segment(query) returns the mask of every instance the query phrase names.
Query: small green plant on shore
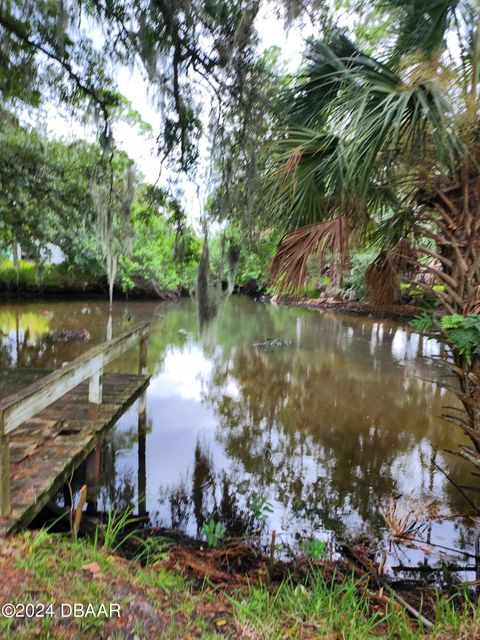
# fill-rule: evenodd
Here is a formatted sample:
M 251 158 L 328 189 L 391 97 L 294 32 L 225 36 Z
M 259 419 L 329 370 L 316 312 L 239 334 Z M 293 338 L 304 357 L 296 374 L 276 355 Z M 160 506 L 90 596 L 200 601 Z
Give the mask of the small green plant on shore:
M 413 319 L 410 324 L 416 330 L 423 333 L 431 331 L 434 326 L 434 317 L 430 314 L 425 312 Z
M 323 559 L 327 556 L 327 543 L 326 541 L 314 538 L 312 538 L 303 543 L 303 551 L 305 555 L 309 560 L 316 561 Z
M 443 317 L 440 322 L 442 329 L 446 331 L 448 339 L 455 351 L 464 356 L 469 366 L 475 356 L 480 356 L 480 314 L 473 314 L 465 316 L 458 314 L 451 314 Z
M 98 526 L 95 531 L 94 540 L 94 548 L 97 548 L 100 540 L 103 547 L 115 552 L 131 538 L 137 535 L 138 531 L 136 529 L 132 529 L 125 533 L 124 530 L 139 520 L 131 515 L 134 508 L 130 507 L 121 513 L 114 511 L 108 511 L 107 522 Z
M 392 599 L 385 599 L 380 607 L 375 592 L 365 579 L 313 565 L 307 575 L 300 579 L 292 575 L 279 582 L 252 581 L 235 590 L 225 590 L 206 581 L 202 583 L 188 581 L 181 573 L 162 562 L 142 566 L 134 561 L 128 562 L 103 548 L 95 549 L 87 538 L 80 538 L 74 541 L 66 534 L 35 533 L 30 531 L 5 541 L 5 549 L 12 548 L 12 553 L 4 553 L 3 561 L 9 569 L 8 575 L 17 575 L 8 585 L 10 602 L 121 602 L 122 610 L 128 613 L 119 620 L 118 637 L 112 628 L 107 630 L 108 620 L 102 617 L 85 620 L 49 618 L 51 627 L 45 627 L 41 618 L 28 624 L 13 625 L 11 618 L 0 618 L 0 638 L 7 640 L 28 640 L 32 637 L 53 638 L 70 636 L 94 640 L 103 637 L 122 638 L 136 635 L 140 638 L 160 637 L 152 633 L 147 624 L 151 617 L 134 616 L 129 627 L 129 602 L 146 603 L 147 609 L 170 621 L 161 636 L 164 640 L 187 637 L 218 638 L 217 629 L 212 630 L 212 603 L 222 608 L 221 619 L 228 620 L 225 630 L 228 637 L 246 637 L 279 640 L 286 638 L 344 638 L 350 640 L 369 640 L 373 638 L 388 640 L 445 640 L 452 638 L 480 638 L 480 610 L 467 589 L 450 596 L 439 593 L 433 599 L 427 615 L 435 625 L 428 631 L 414 620 Z M 29 580 L 34 589 L 24 590 Z M 165 540 L 158 538 L 158 550 Z M 237 634 L 239 628 L 245 635 Z
M 149 537 L 141 541 L 139 552 L 135 555 L 134 560 L 146 565 L 148 565 L 168 558 L 168 551 L 173 544 L 171 540 L 164 538 L 153 536 L 155 537 Z
M 273 513 L 273 508 L 272 504 L 268 501 L 266 497 L 262 495 L 258 495 L 252 499 L 249 505 L 250 510 L 254 519 L 260 522 L 265 523 L 267 519 L 269 514 Z
M 225 537 L 226 531 L 225 527 L 223 526 L 221 522 L 216 522 L 212 517 L 208 522 L 204 523 L 202 529 L 205 536 L 207 540 L 207 544 L 211 547 L 217 548 L 221 540 Z
M 274 589 L 268 590 L 258 585 L 252 586 L 246 597 L 233 601 L 235 616 L 257 636 L 267 640 L 278 640 L 285 637 L 297 637 L 301 637 L 302 626 L 308 623 L 309 637 L 361 639 L 365 640 L 372 637 L 412 639 L 418 637 L 411 629 L 405 613 L 396 609 L 393 603 L 387 614 L 371 613 L 366 582 L 351 577 L 338 584 L 335 578 L 325 577 L 321 570 L 311 573 L 305 583 L 299 583 L 290 578 L 286 579 Z M 388 632 L 381 635 L 377 632 L 388 622 Z

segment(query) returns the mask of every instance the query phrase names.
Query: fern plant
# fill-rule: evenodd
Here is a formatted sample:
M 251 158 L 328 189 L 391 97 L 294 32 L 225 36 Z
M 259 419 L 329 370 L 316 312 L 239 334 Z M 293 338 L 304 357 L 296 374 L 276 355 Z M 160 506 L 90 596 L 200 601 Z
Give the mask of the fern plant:
M 434 326 L 434 318 L 432 315 L 425 312 L 419 316 L 413 319 L 410 324 L 413 328 L 422 333 L 428 332 L 432 330 Z
M 443 316 L 438 323 L 437 319 L 432 314 L 424 313 L 416 318 L 411 322 L 411 326 L 415 329 L 423 333 L 427 333 L 434 337 L 440 338 L 449 344 L 453 352 L 463 356 L 468 366 L 471 365 L 475 356 L 480 356 L 480 314 L 472 314 L 464 316 L 460 314 L 451 314 Z
M 466 362 L 470 366 L 475 356 L 480 356 L 480 314 L 473 314 L 465 316 L 458 314 L 451 314 L 443 317 L 440 322 L 442 329 L 446 332 L 446 337 L 453 350 L 465 357 Z

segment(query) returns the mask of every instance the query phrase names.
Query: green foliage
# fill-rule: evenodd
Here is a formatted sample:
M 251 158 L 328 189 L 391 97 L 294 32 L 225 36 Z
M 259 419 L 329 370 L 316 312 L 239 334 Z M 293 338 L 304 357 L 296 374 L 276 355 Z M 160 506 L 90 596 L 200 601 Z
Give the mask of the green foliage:
M 458 314 L 446 315 L 441 320 L 441 327 L 445 331 L 447 339 L 453 350 L 464 357 L 469 366 L 472 364 L 473 358 L 480 356 L 480 314 L 474 314 L 463 316 Z
M 268 267 L 269 260 L 271 259 L 270 250 L 262 251 L 262 247 L 256 247 L 249 250 L 241 252 L 241 256 L 236 278 L 236 284 L 241 287 L 248 289 L 252 288 L 260 290 L 264 289 L 267 285 Z
M 463 323 L 464 323 L 465 317 L 459 314 L 454 314 L 445 316 L 441 320 L 441 327 L 448 330 L 452 329 L 456 329 L 462 327 Z
M 222 258 L 222 239 L 233 242 L 235 246 L 239 248 L 240 253 L 235 276 L 235 284 L 248 291 L 262 291 L 268 288 L 269 265 L 273 256 L 281 234 L 278 229 L 262 230 L 256 227 L 249 230 L 232 221 L 225 231 L 214 236 L 210 243 L 210 252 L 213 268 L 217 271 L 221 269 L 221 278 L 226 282 L 228 275 L 228 261 Z
M 113 511 L 108 511 L 106 523 L 97 526 L 94 537 L 94 548 L 97 549 L 100 540 L 103 548 L 115 552 L 131 538 L 137 534 L 136 530 L 131 529 L 132 525 L 138 523 L 139 519 L 136 517 L 132 517 L 133 507 L 129 507 L 121 513 Z
M 267 520 L 269 514 L 273 513 L 273 508 L 272 504 L 268 501 L 266 497 L 262 495 L 255 496 L 250 502 L 249 507 L 251 512 L 254 519 L 263 523 Z
M 439 325 L 432 314 L 425 313 L 411 321 L 412 327 L 420 331 L 433 334 L 444 340 L 448 343 L 455 354 L 463 356 L 470 367 L 474 358 L 480 356 L 480 314 L 472 314 L 465 316 L 458 314 L 453 314 L 442 316 Z
M 134 561 L 127 561 L 102 548 L 97 549 L 85 538 L 72 541 L 64 535 L 28 531 L 11 537 L 3 545 L 10 551 L 6 561 L 9 574 L 9 602 L 53 602 L 106 603 L 119 601 L 119 584 L 122 588 L 121 606 L 126 607 L 129 602 L 147 602 L 155 615 L 168 616 L 169 622 L 160 635 L 164 639 L 185 638 L 194 635 L 205 639 L 224 636 L 220 628 L 212 630 L 212 602 L 223 615 L 214 620 L 227 619 L 226 636 L 237 637 L 236 629 L 247 630 L 249 635 L 267 640 L 310 637 L 321 638 L 344 638 L 349 640 L 386 639 L 419 640 L 457 638 L 478 638 L 479 608 L 469 592 L 460 590 L 451 597 L 440 593 L 433 600 L 430 616 L 435 626 L 428 631 L 413 623 L 404 609 L 400 609 L 393 600 L 385 600 L 381 608 L 372 607 L 372 595 L 366 582 L 350 575 L 340 579 L 319 568 L 300 581 L 288 576 L 282 582 L 253 581 L 235 590 L 226 590 L 205 580 L 202 584 L 186 581 L 177 571 L 167 568 L 163 562 L 153 562 L 143 566 Z M 50 620 L 48 628 L 40 618 L 25 624 L 12 625 L 12 619 L 0 618 L 0 636 L 6 640 L 27 640 L 36 635 L 42 638 L 64 637 L 66 628 L 71 636 L 92 640 L 109 635 L 118 639 L 132 629 L 119 620 L 112 635 L 106 618 L 78 623 L 47 616 Z M 152 638 L 151 615 L 134 621 L 135 634 L 142 638 Z M 94 580 L 87 568 L 93 562 L 97 563 L 101 572 Z M 25 592 L 24 582 L 28 581 L 35 587 Z
M 412 640 L 419 637 L 417 630 L 412 631 L 407 617 L 404 611 L 399 611 L 393 602 L 389 604 L 385 613 L 371 614 L 366 583 L 350 577 L 337 584 L 334 579 L 330 579 L 320 570 L 310 574 L 304 582 L 298 583 L 291 579 L 287 579 L 273 589 L 269 590 L 258 585 L 252 585 L 248 596 L 234 601 L 236 617 L 261 638 L 272 640 L 285 637 L 285 629 L 289 629 L 290 637 L 301 637 L 306 623 L 309 627 L 309 633 L 315 637 L 332 638 L 336 636 L 353 640 L 361 640 L 376 637 L 381 628 L 381 637 L 390 638 L 399 637 Z M 384 635 L 384 629 L 390 630 Z
M 413 319 L 410 324 L 413 328 L 421 332 L 427 332 L 431 330 L 434 325 L 434 319 L 432 315 L 427 313 L 424 313 L 419 316 Z
M 354 252 L 351 256 L 351 267 L 349 275 L 345 278 L 344 287 L 346 289 L 350 288 L 354 290 L 360 300 L 364 299 L 368 295 L 366 280 L 366 271 L 376 257 L 376 251 L 368 251 L 366 252 Z
M 174 544 L 170 539 L 154 536 L 153 536 L 145 539 L 139 539 L 140 549 L 135 555 L 135 561 L 140 562 L 146 565 L 157 563 L 168 558 L 168 551 Z
M 351 240 L 384 251 L 397 247 L 400 240 L 409 239 L 413 253 L 402 263 L 386 253 L 382 258 L 382 279 L 377 279 L 379 297 L 388 295 L 397 272 L 408 272 L 418 261 L 414 255 L 419 241 L 431 236 L 431 201 L 425 195 L 436 190 L 438 176 L 457 176 L 464 159 L 478 157 L 478 139 L 475 134 L 478 108 L 478 79 L 480 30 L 478 20 L 478 3 L 473 0 L 441 0 L 437 2 L 398 0 L 373 0 L 366 13 L 380 20 L 381 39 L 377 47 L 365 49 L 366 40 L 372 42 L 371 24 L 357 37 L 357 29 L 326 28 L 321 39 L 311 41 L 305 55 L 304 67 L 294 75 L 282 104 L 277 131 L 265 174 L 266 203 L 273 224 L 283 224 L 289 231 L 312 224 L 319 226 L 341 217 L 347 220 Z M 318 250 L 305 233 L 303 242 L 294 243 L 296 259 L 286 263 L 279 279 Z M 346 3 L 353 21 L 358 20 L 351 3 Z
M 207 540 L 207 544 L 211 547 L 217 548 L 226 533 L 226 528 L 219 522 L 215 522 L 214 518 L 209 520 L 209 521 L 203 524 L 202 530 Z
M 176 199 L 170 199 L 167 194 L 146 186 L 139 194 L 133 206 L 131 225 L 132 236 L 130 253 L 120 255 L 119 275 L 122 286 L 126 291 L 134 286 L 136 277 L 148 283 L 153 283 L 158 287 L 171 290 L 192 289 L 194 285 L 198 263 L 201 251 L 201 243 L 187 223 L 185 214 Z
M 98 161 L 101 153 L 99 147 L 83 142 L 67 144 L 59 140 L 48 140 L 39 135 L 37 131 L 10 124 L 0 129 L 0 142 L 3 151 L 0 157 L 0 242 L 5 246 L 12 246 L 13 241 L 19 242 L 23 249 L 36 258 L 37 262 L 41 259 L 41 251 L 50 243 L 59 246 L 71 263 L 82 269 L 98 273 L 101 269 L 101 253 L 95 228 L 95 215 L 91 198 L 90 183 L 92 172 Z
M 0 263 L 0 282 L 9 289 L 14 289 L 17 285 L 17 276 L 19 287 L 31 288 L 33 287 L 54 289 L 61 291 L 75 285 L 82 286 L 86 284 L 93 273 L 82 271 L 72 264 L 64 263 L 60 264 L 38 263 L 23 260 L 19 262 L 18 271 L 14 264 L 11 260 Z
M 305 555 L 308 559 L 315 561 L 321 560 L 327 556 L 327 551 L 328 549 L 326 541 L 314 538 L 311 538 L 304 543 L 302 547 Z
M 116 151 L 108 170 L 100 164 L 101 152 L 100 146 L 79 141 L 67 144 L 60 140 L 45 139 L 34 130 L 9 123 L 0 132 L 3 153 L 0 157 L 0 247 L 3 253 L 11 255 L 14 242 L 20 243 L 23 251 L 34 258 L 34 262 L 19 264 L 19 285 L 37 285 L 68 286 L 68 282 L 78 284 L 106 274 L 103 244 L 106 238 L 99 231 L 99 224 L 107 214 L 106 207 L 113 206 L 110 242 L 119 264 L 118 277 L 123 288 L 127 290 L 135 285 L 138 279 L 163 289 L 175 290 L 193 287 L 200 251 L 200 243 L 187 223 L 186 216 L 178 200 L 156 187 L 145 185 L 140 187 L 128 221 L 121 212 L 126 200 L 125 172 L 132 163 L 125 153 Z M 66 257 L 64 265 L 48 265 L 48 247 L 50 243 L 59 247 Z M 8 284 L 16 282 L 17 275 L 13 266 L 4 264 L 0 271 L 0 280 Z M 111 184 L 113 199 L 103 191 L 110 191 Z
M 138 120 L 138 115 L 126 105 L 116 86 L 115 71 L 124 64 L 143 67 L 153 91 L 162 107 L 162 131 L 157 143 L 164 158 L 185 170 L 191 169 L 198 157 L 198 143 L 204 128 L 201 117 L 203 102 L 211 96 L 212 110 L 211 127 L 224 143 L 213 147 L 239 144 L 231 158 L 241 150 L 246 121 L 263 125 L 262 103 L 269 98 L 268 87 L 260 81 L 268 77 L 268 66 L 272 64 L 272 51 L 263 56 L 259 50 L 255 18 L 260 7 L 246 4 L 243 0 L 218 1 L 192 0 L 184 4 L 160 2 L 151 7 L 142 0 L 120 0 L 104 2 L 89 0 L 80 3 L 28 0 L 11 0 L 0 3 L 0 96 L 3 100 L 21 100 L 36 107 L 44 99 L 55 99 L 88 116 L 97 124 L 102 145 L 108 147 L 112 139 L 111 120 L 120 113 L 130 122 Z M 224 116 L 228 114 L 229 126 L 217 119 L 215 109 Z M 277 4 L 287 10 L 287 3 L 283 1 Z
M 33 286 L 38 283 L 36 275 L 37 271 L 36 264 L 33 262 L 21 260 L 18 266 L 18 272 L 19 284 L 25 286 Z M 17 270 L 12 261 L 5 261 L 0 264 L 0 281 L 8 285 L 16 284 L 17 280 Z

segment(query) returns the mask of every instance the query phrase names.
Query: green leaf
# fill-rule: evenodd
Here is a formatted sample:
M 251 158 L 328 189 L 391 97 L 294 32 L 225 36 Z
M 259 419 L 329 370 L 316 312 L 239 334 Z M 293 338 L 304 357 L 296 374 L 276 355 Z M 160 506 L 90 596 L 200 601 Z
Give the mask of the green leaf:
M 441 320 L 441 325 L 443 329 L 452 329 L 457 328 L 461 326 L 464 320 L 464 316 L 457 314 L 448 315 L 444 316 Z
M 434 319 L 432 315 L 425 313 L 421 314 L 423 315 L 417 317 L 410 323 L 413 328 L 419 331 L 424 332 L 430 330 L 434 325 Z

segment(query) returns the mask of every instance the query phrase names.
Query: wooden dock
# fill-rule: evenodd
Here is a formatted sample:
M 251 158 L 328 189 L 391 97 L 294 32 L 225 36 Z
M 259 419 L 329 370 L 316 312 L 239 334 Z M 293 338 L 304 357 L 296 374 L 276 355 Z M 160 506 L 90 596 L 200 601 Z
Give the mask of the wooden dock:
M 97 445 L 101 436 L 145 390 L 149 381 L 146 364 L 149 323 L 144 323 L 110 341 L 91 349 L 57 371 L 11 369 L 0 371 L 0 512 L 0 536 L 8 535 L 28 525 L 56 492 L 68 481 L 73 471 Z M 140 342 L 139 374 L 103 374 L 103 366 Z

